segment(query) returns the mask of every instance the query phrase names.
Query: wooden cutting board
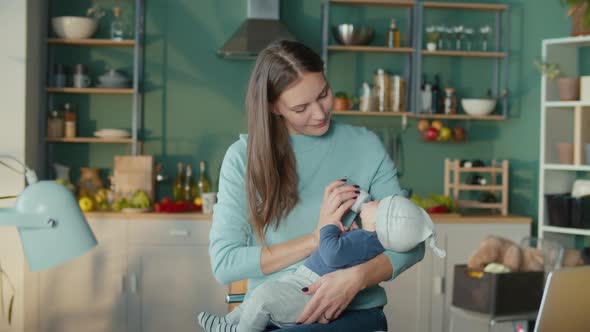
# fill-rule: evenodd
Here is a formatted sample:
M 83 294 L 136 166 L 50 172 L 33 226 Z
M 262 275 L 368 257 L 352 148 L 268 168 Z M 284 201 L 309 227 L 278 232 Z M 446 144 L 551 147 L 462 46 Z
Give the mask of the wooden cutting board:
M 114 161 L 113 181 L 117 192 L 124 195 L 129 195 L 138 190 L 144 190 L 153 201 L 155 193 L 155 186 L 154 167 L 153 156 L 141 155 L 143 156 L 136 156 L 126 155 L 124 156 L 115 156 Z

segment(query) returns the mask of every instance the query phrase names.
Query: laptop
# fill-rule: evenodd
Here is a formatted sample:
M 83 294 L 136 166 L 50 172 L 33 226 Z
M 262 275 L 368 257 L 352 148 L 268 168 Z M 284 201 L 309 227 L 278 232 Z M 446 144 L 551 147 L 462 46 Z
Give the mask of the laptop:
M 554 271 L 549 274 L 546 282 L 541 304 L 536 321 L 535 332 L 590 332 L 590 266 L 582 266 L 584 267 L 566 268 Z

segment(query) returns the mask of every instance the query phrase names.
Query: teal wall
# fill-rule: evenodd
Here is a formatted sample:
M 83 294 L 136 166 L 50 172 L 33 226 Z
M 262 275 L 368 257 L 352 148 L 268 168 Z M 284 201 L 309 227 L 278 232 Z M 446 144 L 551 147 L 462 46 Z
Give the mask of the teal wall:
M 225 150 L 246 127 L 243 102 L 252 62 L 219 59 L 215 52 L 233 33 L 246 16 L 246 1 L 222 0 L 148 0 L 146 11 L 146 36 L 145 67 L 146 91 L 144 101 L 145 153 L 154 155 L 164 166 L 170 175 L 174 175 L 176 162 L 181 161 L 197 166 L 199 160 L 206 160 L 210 166 L 209 174 L 215 184 Z M 542 38 L 568 36 L 570 24 L 557 0 L 500 1 L 511 5 L 511 46 L 510 69 L 511 110 L 510 120 L 501 122 L 450 122 L 450 126 L 465 126 L 470 140 L 462 144 L 435 144 L 422 142 L 412 119 L 407 131 L 401 132 L 399 118 L 343 118 L 342 121 L 370 127 L 383 136 L 399 133 L 403 143 L 402 185 L 421 195 L 443 192 L 443 158 L 475 158 L 480 159 L 507 158 L 511 160 L 511 210 L 515 213 L 536 216 L 539 141 L 539 76 L 532 65 L 532 60 L 539 55 Z M 403 56 L 372 54 L 334 54 L 330 58 L 328 79 L 335 89 L 355 93 L 363 81 L 372 81 L 372 73 L 379 66 L 397 72 L 403 72 Z M 72 100 L 79 105 L 81 134 L 91 135 L 95 129 L 103 127 L 130 127 L 130 96 L 58 96 L 57 101 Z M 479 96 L 485 92 L 491 79 L 491 69 L 480 70 L 492 61 L 480 59 L 439 58 L 425 60 L 425 71 L 430 74 L 441 73 L 444 85 L 457 87 L 462 96 Z M 283 20 L 296 37 L 319 51 L 321 42 L 319 0 L 281 1 L 281 13 Z M 130 69 L 132 50 L 62 47 L 55 49 L 56 60 L 67 63 L 86 62 L 98 73 L 109 67 Z M 125 153 L 125 148 L 102 145 L 80 146 L 68 145 L 55 148 L 57 161 L 77 167 L 89 165 L 103 168 L 106 177 L 112 164 L 112 155 Z M 362 9 L 347 7 L 334 11 L 333 22 L 369 22 L 376 27 L 378 34 L 375 43 L 381 43 L 390 16 L 399 19 L 404 33 L 404 11 L 397 9 Z M 435 12 L 425 16 L 430 24 L 458 24 L 474 22 L 493 22 L 491 14 Z M 71 1 L 57 0 L 51 15 L 80 14 L 90 1 L 78 1 L 75 9 L 71 7 Z M 100 34 L 106 34 L 109 17 L 102 22 Z M 168 195 L 171 189 L 165 186 L 159 193 Z M 109 1 L 96 1 L 109 7 Z

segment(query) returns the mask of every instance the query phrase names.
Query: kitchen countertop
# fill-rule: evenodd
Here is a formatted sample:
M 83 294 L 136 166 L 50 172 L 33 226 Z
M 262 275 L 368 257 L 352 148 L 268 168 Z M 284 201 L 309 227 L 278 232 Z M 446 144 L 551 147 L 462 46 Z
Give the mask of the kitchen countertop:
M 462 223 L 470 224 L 479 223 L 495 223 L 518 224 L 531 224 L 532 218 L 523 216 L 511 215 L 506 216 L 483 214 L 472 214 L 464 215 L 451 213 L 449 214 L 432 214 L 431 217 L 434 223 L 451 223 L 455 224 Z M 107 212 L 91 212 L 84 215 L 88 218 L 109 219 L 166 220 L 199 220 L 208 221 L 212 220 L 212 214 L 194 213 L 129 213 Z

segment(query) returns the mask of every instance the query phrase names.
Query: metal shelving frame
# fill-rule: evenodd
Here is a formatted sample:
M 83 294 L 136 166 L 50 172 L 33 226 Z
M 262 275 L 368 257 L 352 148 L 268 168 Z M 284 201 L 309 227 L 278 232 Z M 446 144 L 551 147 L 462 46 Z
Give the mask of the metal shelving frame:
M 410 108 L 405 111 L 411 112 L 411 116 L 424 117 L 425 115 L 418 112 L 420 108 L 420 78 L 422 74 L 423 56 L 439 56 L 486 57 L 493 61 L 493 67 L 492 92 L 494 96 L 499 96 L 504 92 L 508 93 L 509 75 L 509 41 L 510 31 L 509 6 L 502 4 L 492 4 L 482 3 L 478 4 L 468 3 L 425 2 L 402 0 L 323 0 L 321 6 L 321 21 L 322 39 L 321 56 L 324 61 L 326 74 L 328 73 L 329 53 L 335 49 L 343 49 L 347 47 L 330 47 L 329 43 L 330 23 L 330 9 L 331 5 L 366 6 L 378 6 L 407 7 L 406 14 L 408 18 L 406 29 L 411 37 L 411 43 L 412 53 L 401 50 L 392 50 L 391 53 L 405 54 L 405 75 L 407 79 L 406 104 Z M 459 10 L 490 11 L 495 12 L 494 36 L 496 49 L 492 52 L 425 52 L 422 47 L 424 32 L 424 11 L 429 9 L 444 10 Z M 496 115 L 487 117 L 449 117 L 448 119 L 470 120 L 503 120 L 508 118 L 509 108 L 507 95 L 501 99 L 501 116 Z M 363 52 L 384 52 L 383 48 L 372 51 L 370 47 L 360 48 L 350 47 L 350 51 Z M 404 123 L 407 116 L 402 116 Z M 503 73 L 500 79 L 500 69 Z
M 107 143 L 118 144 L 130 144 L 132 156 L 141 154 L 141 137 L 143 113 L 143 97 L 144 61 L 145 45 L 144 41 L 145 13 L 145 0 L 133 0 L 135 4 L 134 40 L 124 40 L 121 44 L 111 43 L 105 40 L 95 40 L 91 39 L 81 40 L 62 40 L 46 36 L 47 51 L 46 64 L 46 82 L 50 83 L 51 77 L 50 71 L 55 61 L 55 56 L 53 48 L 65 45 L 71 45 L 81 47 L 133 47 L 133 88 L 116 90 L 110 89 L 77 89 L 71 88 L 61 89 L 51 88 L 47 83 L 46 94 L 46 104 L 41 106 L 46 110 L 50 109 L 54 106 L 53 94 L 58 93 L 75 93 L 92 94 L 96 93 L 107 94 L 127 94 L 132 95 L 131 124 L 131 139 L 111 140 Z M 41 118 L 43 135 L 41 140 L 45 146 L 45 175 L 49 174 L 54 154 L 55 144 L 98 143 L 103 142 L 81 138 L 77 140 L 52 140 L 46 139 L 46 115 Z M 51 12 L 51 1 L 47 8 L 47 27 L 50 20 L 49 16 Z M 41 113 L 45 115 L 46 111 Z

